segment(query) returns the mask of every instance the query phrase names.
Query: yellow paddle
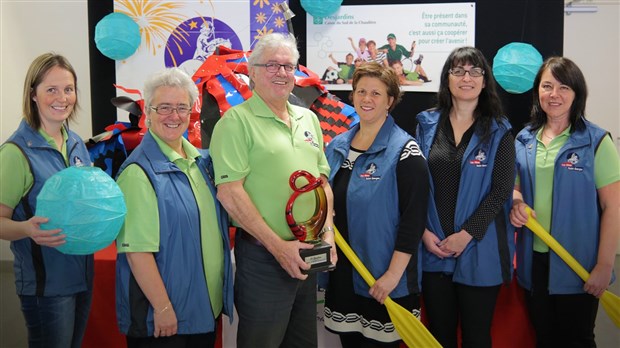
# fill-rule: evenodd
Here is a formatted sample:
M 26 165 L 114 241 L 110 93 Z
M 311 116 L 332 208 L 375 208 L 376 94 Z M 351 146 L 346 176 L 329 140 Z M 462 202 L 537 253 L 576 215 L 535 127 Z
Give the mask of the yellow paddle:
M 384 302 L 389 315 L 398 333 L 405 343 L 410 347 L 417 347 L 432 348 L 436 347 L 441 348 L 439 343 L 419 320 L 412 313 L 395 302 L 388 296 Z M 375 282 L 374 278 L 360 260 L 339 232 L 334 226 L 335 232 L 335 239 L 336 243 L 369 286 L 372 286 Z
M 585 283 L 590 275 L 568 251 L 561 245 L 532 217 L 530 207 L 525 207 L 528 214 L 528 219 L 526 226 L 534 233 L 571 267 L 571 268 Z M 620 297 L 606 290 L 600 298 L 603 308 L 616 326 L 620 329 Z

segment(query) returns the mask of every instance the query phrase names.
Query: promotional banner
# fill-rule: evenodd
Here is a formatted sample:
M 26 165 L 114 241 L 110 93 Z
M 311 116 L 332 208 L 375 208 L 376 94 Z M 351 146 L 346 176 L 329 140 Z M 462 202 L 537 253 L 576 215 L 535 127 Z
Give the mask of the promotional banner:
M 369 61 L 373 61 L 393 67 L 401 77 L 401 83 L 404 91 L 437 92 L 439 85 L 439 75 L 446 58 L 454 48 L 475 45 L 475 3 L 446 3 L 438 4 L 382 5 L 342 6 L 335 14 L 320 18 L 307 15 L 307 66 L 321 77 L 322 82 L 331 90 L 351 90 L 350 80 L 356 65 Z

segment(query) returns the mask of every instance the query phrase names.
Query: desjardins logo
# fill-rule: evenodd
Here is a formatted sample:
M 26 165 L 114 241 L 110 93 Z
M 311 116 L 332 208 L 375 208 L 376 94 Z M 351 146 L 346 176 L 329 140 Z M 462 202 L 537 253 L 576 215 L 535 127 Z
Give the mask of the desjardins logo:
M 330 21 L 345 21 L 343 20 L 351 21 L 355 19 L 355 16 L 348 14 L 343 14 L 341 15 L 332 15 L 325 17 L 313 17 L 313 24 L 324 24 L 324 19 L 326 19 Z

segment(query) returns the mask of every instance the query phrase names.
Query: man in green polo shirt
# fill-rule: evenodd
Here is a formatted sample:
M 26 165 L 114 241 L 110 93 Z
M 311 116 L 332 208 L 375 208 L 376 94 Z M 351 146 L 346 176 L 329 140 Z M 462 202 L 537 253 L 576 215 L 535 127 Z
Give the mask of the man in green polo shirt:
M 323 151 L 324 145 L 318 120 L 311 110 L 288 104 L 288 98 L 295 84 L 294 74 L 299 55 L 294 37 L 271 33 L 261 38 L 254 48 L 248 64 L 253 96 L 243 103 L 232 108 L 218 121 L 213 132 L 210 149 L 213 159 L 218 198 L 229 213 L 238 228 L 235 245 L 236 272 L 235 281 L 235 305 L 240 318 L 236 337 L 238 347 L 317 346 L 316 311 L 316 274 L 305 275 L 301 272 L 310 268 L 300 257 L 299 249 L 310 249 L 311 245 L 296 240 L 285 219 L 286 204 L 291 194 L 288 177 L 295 171 L 304 170 L 316 177 L 322 177 L 328 202 L 328 211 L 322 238 L 332 245 L 331 253 L 332 263 L 336 260 L 332 222 L 332 192 L 327 181 L 329 167 Z M 312 215 L 316 206 L 314 195 L 304 194 L 295 203 L 295 216 L 300 222 Z

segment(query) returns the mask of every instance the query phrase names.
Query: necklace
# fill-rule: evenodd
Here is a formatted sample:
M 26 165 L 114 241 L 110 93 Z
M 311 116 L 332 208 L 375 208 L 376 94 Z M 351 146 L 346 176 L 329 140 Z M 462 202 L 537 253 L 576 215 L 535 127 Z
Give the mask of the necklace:
M 541 133 L 543 137 L 549 139 L 547 140 L 552 140 L 556 137 L 551 137 L 547 135 L 545 131 L 547 129 L 543 129 L 543 131 Z

